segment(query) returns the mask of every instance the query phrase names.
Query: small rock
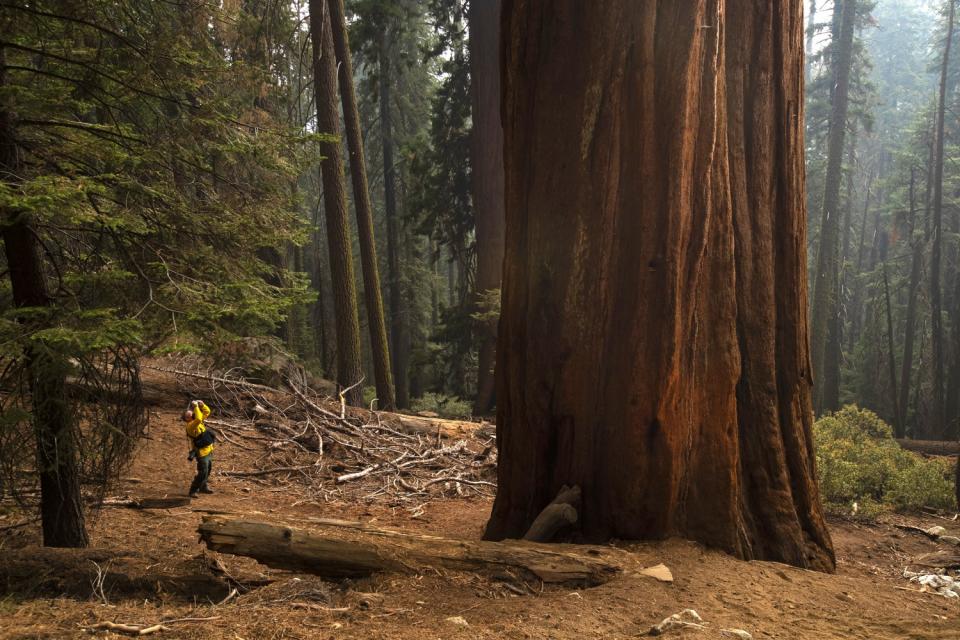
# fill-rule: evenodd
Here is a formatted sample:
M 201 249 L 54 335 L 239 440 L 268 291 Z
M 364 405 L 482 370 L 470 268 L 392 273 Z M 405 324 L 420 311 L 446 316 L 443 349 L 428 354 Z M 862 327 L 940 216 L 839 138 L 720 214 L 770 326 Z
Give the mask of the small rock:
M 960 546 L 960 538 L 953 536 L 946 535 L 942 535 L 937 538 L 938 542 L 941 542 L 954 545 L 956 546 Z
M 751 640 L 753 639 L 752 635 L 748 632 L 744 630 L 740 629 L 722 629 L 721 634 L 725 636 L 740 638 L 742 640 Z
M 653 578 L 659 581 L 667 583 L 672 583 L 674 579 L 671 571 L 666 565 L 662 564 L 656 565 L 642 569 L 639 573 L 644 576 Z
M 946 533 L 946 529 L 941 526 L 933 526 L 924 532 L 929 536 L 934 537 L 938 537 Z
M 448 622 L 452 624 L 457 626 L 468 627 L 470 626 L 468 622 L 461 616 L 453 616 L 445 619 L 447 623 Z

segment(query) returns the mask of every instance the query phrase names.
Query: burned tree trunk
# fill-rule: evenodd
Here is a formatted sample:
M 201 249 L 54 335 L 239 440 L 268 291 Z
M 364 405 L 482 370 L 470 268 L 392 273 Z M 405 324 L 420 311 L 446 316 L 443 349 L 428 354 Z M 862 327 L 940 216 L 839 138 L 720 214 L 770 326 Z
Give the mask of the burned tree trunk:
M 347 212 L 345 179 L 339 141 L 335 139 L 322 142 L 321 149 L 324 159 L 321 165 L 323 190 L 336 330 L 337 382 L 343 388 L 354 387 L 346 396 L 351 405 L 362 404 L 362 386 L 357 384 L 362 378 L 360 335 L 352 246 Z M 329 13 L 324 9 L 325 0 L 310 0 L 310 27 L 313 44 L 313 59 L 318 131 L 340 138 L 340 126 L 337 93 L 336 66 Z
M 579 528 L 582 539 L 688 537 L 745 557 L 776 560 L 829 571 L 835 563 L 815 481 L 807 336 L 804 179 L 802 132 L 803 28 L 800 3 L 762 0 L 736 3 L 611 0 L 600 7 L 588 3 L 505 0 L 502 17 L 507 238 L 497 376 L 499 489 L 485 536 L 494 540 L 521 536 L 564 484 L 583 489 Z
M 479 302 L 486 302 L 491 292 L 499 291 L 501 278 L 504 247 L 504 208 L 503 137 L 500 119 L 499 25 L 500 0 L 472 1 L 469 8 L 471 89 L 473 102 L 472 113 L 471 167 L 473 203 L 476 219 L 477 272 L 475 288 Z M 487 318 L 483 322 L 480 330 L 477 381 L 477 393 L 473 409 L 474 415 L 485 415 L 492 410 L 494 403 L 494 373 L 497 318 Z

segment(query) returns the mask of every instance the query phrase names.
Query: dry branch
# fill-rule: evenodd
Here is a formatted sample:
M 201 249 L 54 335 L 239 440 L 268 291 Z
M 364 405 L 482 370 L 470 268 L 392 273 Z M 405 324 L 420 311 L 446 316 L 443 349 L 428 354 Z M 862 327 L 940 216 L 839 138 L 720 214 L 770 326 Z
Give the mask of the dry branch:
M 362 524 L 332 520 L 312 520 L 310 530 L 256 521 L 218 516 L 205 516 L 199 530 L 202 539 L 212 551 L 251 557 L 271 567 L 308 572 L 332 578 L 361 577 L 377 572 L 417 573 L 429 569 L 444 569 L 502 575 L 507 570 L 514 569 L 528 578 L 550 583 L 594 586 L 608 581 L 622 571 L 623 553 L 609 548 L 565 545 L 545 545 L 523 541 L 492 542 L 452 540 L 438 537 L 403 533 L 371 527 Z

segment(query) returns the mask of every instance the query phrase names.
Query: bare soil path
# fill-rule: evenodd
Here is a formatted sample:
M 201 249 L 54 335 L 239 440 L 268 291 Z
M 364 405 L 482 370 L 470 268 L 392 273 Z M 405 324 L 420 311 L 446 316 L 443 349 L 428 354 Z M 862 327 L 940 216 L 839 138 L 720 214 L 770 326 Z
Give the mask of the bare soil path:
M 271 444 L 244 442 L 245 449 L 225 443 L 216 452 L 213 480 L 216 494 L 167 508 L 141 509 L 104 506 L 91 525 L 92 550 L 77 551 L 40 549 L 36 524 L 2 530 L 25 516 L 8 505 L 0 506 L 0 638 L 60 638 L 125 637 L 114 632 L 83 629 L 100 621 L 139 624 L 175 620 L 151 637 L 240 639 L 307 638 L 406 639 L 505 638 L 526 639 L 637 638 L 665 617 L 691 607 L 706 621 L 706 630 L 670 631 L 668 638 L 724 638 L 723 629 L 744 629 L 754 638 L 811 639 L 960 639 L 960 600 L 914 591 L 918 587 L 900 576 L 905 565 L 925 553 L 955 549 L 896 528 L 893 524 L 944 525 L 952 535 L 960 535 L 960 523 L 929 517 L 889 517 L 876 524 L 834 519 L 830 525 L 838 556 L 838 574 L 826 575 L 766 562 L 741 562 L 723 554 L 680 540 L 622 544 L 645 564 L 665 563 L 676 577 L 673 585 L 628 575 L 598 587 L 580 590 L 501 582 L 456 572 L 430 573 L 418 576 L 381 575 L 352 582 L 331 583 L 312 576 L 267 569 L 248 559 L 210 553 L 199 543 L 196 530 L 204 509 L 242 514 L 307 526 L 311 517 L 363 520 L 379 526 L 465 539 L 478 539 L 491 505 L 489 499 L 456 497 L 433 501 L 420 508 L 376 498 L 325 499 L 297 485 L 297 477 L 226 477 L 219 472 L 259 470 Z M 116 494 L 155 499 L 182 499 L 193 472 L 177 417 L 184 399 L 170 378 L 157 374 L 148 378 L 152 412 L 150 430 Z M 218 606 L 236 586 L 241 592 Z

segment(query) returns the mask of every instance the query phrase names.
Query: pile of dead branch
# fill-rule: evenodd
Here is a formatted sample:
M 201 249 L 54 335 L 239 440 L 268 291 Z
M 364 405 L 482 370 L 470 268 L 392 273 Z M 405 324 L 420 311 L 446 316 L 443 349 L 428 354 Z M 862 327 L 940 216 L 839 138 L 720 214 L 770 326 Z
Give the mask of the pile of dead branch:
M 148 367 L 175 375 L 180 389 L 189 396 L 204 399 L 216 412 L 208 422 L 226 444 L 249 450 L 266 450 L 253 471 L 220 471 L 221 475 L 250 478 L 273 483 L 287 483 L 293 478 L 325 500 L 342 498 L 347 491 L 353 498 L 386 496 L 406 501 L 419 501 L 446 496 L 492 495 L 495 488 L 496 453 L 491 425 L 434 419 L 346 407 L 342 392 L 338 401 L 322 395 L 305 383 L 304 378 L 286 377 L 283 389 L 248 382 L 231 371 L 217 372 Z

